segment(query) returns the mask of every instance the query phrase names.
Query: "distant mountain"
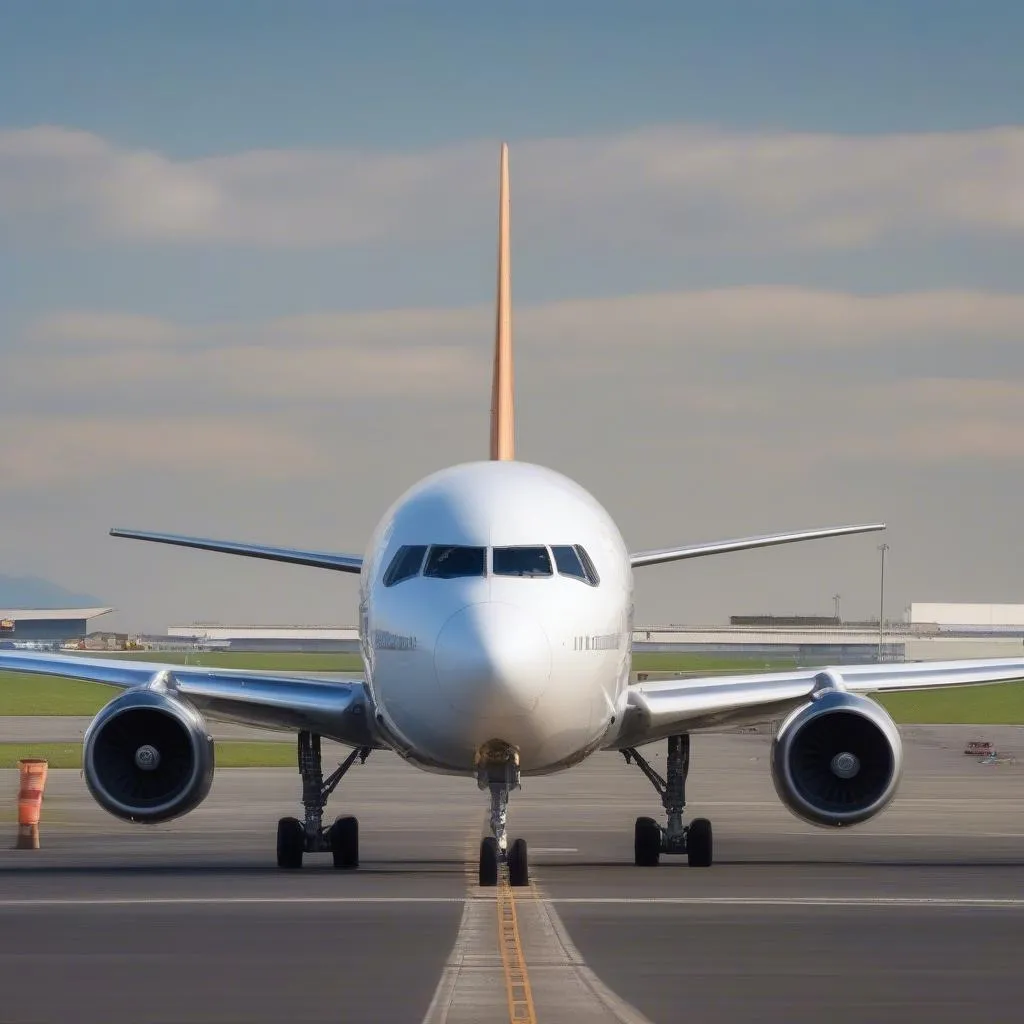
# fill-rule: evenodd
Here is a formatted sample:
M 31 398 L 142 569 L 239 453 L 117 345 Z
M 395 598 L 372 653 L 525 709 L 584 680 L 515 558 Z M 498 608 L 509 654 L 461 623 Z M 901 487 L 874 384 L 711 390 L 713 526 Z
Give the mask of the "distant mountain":
M 37 609 L 99 607 L 105 603 L 95 596 L 73 592 L 49 581 L 33 577 L 14 577 L 0 574 L 0 607 L 11 609 Z

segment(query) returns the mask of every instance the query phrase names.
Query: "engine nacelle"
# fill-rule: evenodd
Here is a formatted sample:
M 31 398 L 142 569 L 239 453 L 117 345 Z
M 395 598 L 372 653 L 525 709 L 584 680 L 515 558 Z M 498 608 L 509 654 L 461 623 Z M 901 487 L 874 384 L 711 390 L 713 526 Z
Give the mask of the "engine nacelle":
M 894 797 L 902 774 L 903 756 L 901 738 L 893 721 L 882 707 L 870 699 L 838 690 L 826 690 L 790 714 L 780 726 L 771 748 L 771 772 L 776 791 L 784 805 L 799 818 L 819 826 L 847 826 L 864 822 L 881 812 Z
M 163 690 L 132 688 L 106 705 L 89 725 L 84 738 L 83 766 L 86 783 L 94 799 L 113 816 L 135 822 L 158 823 L 183 815 L 198 806 L 209 793 L 215 772 L 214 744 L 201 715 L 193 706 Z

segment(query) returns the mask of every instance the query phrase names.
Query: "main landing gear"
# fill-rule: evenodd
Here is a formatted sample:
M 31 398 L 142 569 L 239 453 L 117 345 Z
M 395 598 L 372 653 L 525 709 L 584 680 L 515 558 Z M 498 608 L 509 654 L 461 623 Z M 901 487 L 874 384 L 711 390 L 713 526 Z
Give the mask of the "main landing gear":
M 350 816 L 339 817 L 330 828 L 325 830 L 322 825 L 323 811 L 329 797 L 357 758 L 364 764 L 371 748 L 355 748 L 332 774 L 324 781 L 322 769 L 321 736 L 303 730 L 298 736 L 298 765 L 302 780 L 303 821 L 289 817 L 283 818 L 278 822 L 277 841 L 277 862 L 279 867 L 289 869 L 301 869 L 304 853 L 329 851 L 332 855 L 334 868 L 353 869 L 359 865 L 359 839 L 357 818 Z
M 668 751 L 665 780 L 633 747 L 621 751 L 627 763 L 635 762 L 658 792 L 667 816 L 667 826 L 662 826 L 650 817 L 636 818 L 634 834 L 634 848 L 635 864 L 639 866 L 658 866 L 661 854 L 686 854 L 690 867 L 709 867 L 712 862 L 713 839 L 711 823 L 705 818 L 694 819 L 689 825 L 683 825 L 683 811 L 685 807 L 685 783 L 689 768 L 690 738 L 688 734 L 668 736 Z
M 484 887 L 493 887 L 497 885 L 500 865 L 503 860 L 507 866 L 509 884 L 514 887 L 529 885 L 528 850 L 526 841 L 521 838 L 514 840 L 509 847 L 506 833 L 507 811 L 510 792 L 520 786 L 520 772 L 515 757 L 511 752 L 502 752 L 500 759 L 481 763 L 477 779 L 479 788 L 490 790 L 490 826 L 492 834 L 481 839 L 479 854 L 479 884 Z

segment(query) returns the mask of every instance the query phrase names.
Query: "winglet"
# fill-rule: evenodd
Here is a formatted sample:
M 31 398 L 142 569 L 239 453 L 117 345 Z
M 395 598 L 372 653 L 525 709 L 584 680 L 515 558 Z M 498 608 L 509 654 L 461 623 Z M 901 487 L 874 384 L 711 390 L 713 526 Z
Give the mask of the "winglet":
M 508 157 L 508 145 L 502 142 L 500 154 L 499 177 L 499 224 L 495 346 L 492 391 L 490 458 L 494 460 L 515 460 L 515 429 L 514 384 L 512 346 L 510 258 L 510 215 Z

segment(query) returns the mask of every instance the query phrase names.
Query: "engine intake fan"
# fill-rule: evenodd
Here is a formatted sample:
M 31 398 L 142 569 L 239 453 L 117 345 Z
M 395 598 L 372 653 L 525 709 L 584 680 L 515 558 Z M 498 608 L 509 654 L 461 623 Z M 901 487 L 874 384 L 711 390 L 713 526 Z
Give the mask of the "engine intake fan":
M 902 745 L 898 730 L 885 710 L 868 698 L 838 690 L 828 690 L 794 711 L 782 724 L 772 744 L 771 763 L 772 779 L 780 799 L 794 815 L 815 825 L 835 827 L 858 824 L 880 813 L 894 797 L 902 774 Z
M 214 743 L 200 714 L 193 706 L 163 690 L 133 689 L 123 693 L 100 711 L 85 733 L 83 764 L 86 783 L 93 797 L 105 810 L 126 821 L 157 823 L 176 818 L 194 809 L 210 792 L 215 768 Z

